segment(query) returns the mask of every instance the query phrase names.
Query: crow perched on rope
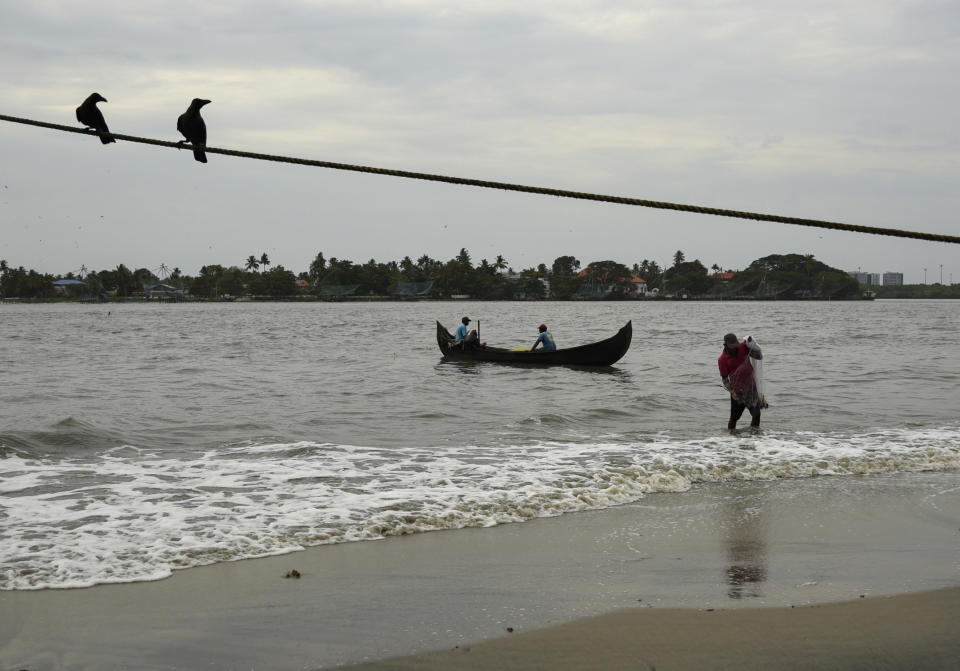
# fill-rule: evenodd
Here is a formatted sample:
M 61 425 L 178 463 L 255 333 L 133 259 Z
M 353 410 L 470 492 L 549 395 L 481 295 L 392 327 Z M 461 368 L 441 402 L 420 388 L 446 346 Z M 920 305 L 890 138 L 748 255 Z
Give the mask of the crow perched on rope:
M 100 139 L 103 144 L 113 143 L 116 140 L 109 134 L 109 130 L 102 113 L 97 106 L 97 102 L 107 102 L 107 100 L 98 93 L 94 92 L 84 100 L 84 101 L 76 110 L 76 116 L 78 121 L 86 127 L 91 128 L 98 131 Z
M 196 98 L 191 103 L 186 112 L 179 116 L 177 123 L 177 130 L 187 139 L 178 143 L 181 147 L 187 140 L 192 144 L 195 160 L 206 164 L 207 160 L 204 150 L 207 136 L 205 123 L 200 114 L 200 109 L 212 101 Z

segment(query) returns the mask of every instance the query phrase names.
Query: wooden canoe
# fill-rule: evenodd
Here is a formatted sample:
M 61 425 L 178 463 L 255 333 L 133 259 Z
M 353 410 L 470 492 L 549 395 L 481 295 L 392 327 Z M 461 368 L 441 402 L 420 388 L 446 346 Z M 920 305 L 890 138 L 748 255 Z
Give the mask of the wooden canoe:
M 437 321 L 437 340 L 439 348 L 446 359 L 457 360 L 525 364 L 593 366 L 610 366 L 622 358 L 629 348 L 632 337 L 632 322 L 629 322 L 614 335 L 604 340 L 571 348 L 548 351 L 539 348 L 533 352 L 525 351 L 514 351 L 502 348 L 477 346 L 464 348 L 456 344 L 454 336 Z

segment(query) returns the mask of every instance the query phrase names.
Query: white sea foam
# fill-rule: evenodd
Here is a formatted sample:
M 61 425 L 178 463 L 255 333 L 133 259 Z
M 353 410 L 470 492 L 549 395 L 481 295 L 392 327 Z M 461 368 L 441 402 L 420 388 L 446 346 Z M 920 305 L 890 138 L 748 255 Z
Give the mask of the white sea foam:
M 163 578 L 178 568 L 296 551 L 307 546 L 471 526 L 487 526 L 627 503 L 657 492 L 682 492 L 701 482 L 952 469 L 960 468 L 960 426 L 923 429 L 888 429 L 862 433 L 772 433 L 679 440 L 662 435 L 635 440 L 612 436 L 601 442 L 542 442 L 538 444 L 415 448 L 388 448 L 310 443 L 248 445 L 209 452 L 192 459 L 173 459 L 127 447 L 111 449 L 93 458 L 40 461 L 13 455 L 0 461 L 0 589 L 60 588 Z

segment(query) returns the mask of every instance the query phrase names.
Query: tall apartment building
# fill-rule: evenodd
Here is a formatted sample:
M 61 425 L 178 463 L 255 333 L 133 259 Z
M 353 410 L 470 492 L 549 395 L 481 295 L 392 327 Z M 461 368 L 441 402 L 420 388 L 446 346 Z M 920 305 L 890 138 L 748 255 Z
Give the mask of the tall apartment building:
M 881 273 L 871 273 L 856 271 L 851 271 L 847 273 L 855 278 L 860 284 L 867 286 L 881 286 Z M 902 284 L 902 274 L 892 273 L 886 273 L 882 276 L 885 278 L 889 275 L 899 275 L 900 279 L 899 284 Z M 886 279 L 884 279 L 884 284 L 887 284 Z
M 883 272 L 883 285 L 886 286 L 893 286 L 891 285 L 902 286 L 903 284 L 903 273 L 893 272 Z

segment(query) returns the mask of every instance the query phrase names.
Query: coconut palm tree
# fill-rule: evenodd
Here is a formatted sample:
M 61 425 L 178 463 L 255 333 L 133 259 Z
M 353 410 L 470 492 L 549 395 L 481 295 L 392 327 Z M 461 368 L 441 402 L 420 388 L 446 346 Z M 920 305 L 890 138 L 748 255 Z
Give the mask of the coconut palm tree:
M 270 261 L 266 252 L 264 252 L 261 257 L 260 259 L 260 263 L 264 268 L 264 272 L 266 272 L 266 268 L 270 265 Z
M 245 268 L 249 271 L 253 271 L 259 268 L 260 264 L 254 255 L 250 255 L 246 261 Z

